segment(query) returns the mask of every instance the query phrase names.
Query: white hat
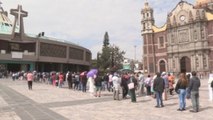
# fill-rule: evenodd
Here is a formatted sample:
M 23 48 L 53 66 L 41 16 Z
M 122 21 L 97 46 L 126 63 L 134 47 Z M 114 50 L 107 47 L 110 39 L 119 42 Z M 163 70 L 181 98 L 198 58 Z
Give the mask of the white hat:
M 166 72 L 162 72 L 161 75 L 162 76 L 166 75 Z

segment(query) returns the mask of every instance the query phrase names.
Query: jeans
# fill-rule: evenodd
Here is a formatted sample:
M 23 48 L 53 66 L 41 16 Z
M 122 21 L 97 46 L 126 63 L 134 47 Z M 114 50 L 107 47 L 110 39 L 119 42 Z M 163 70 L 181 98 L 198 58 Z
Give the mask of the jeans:
M 162 96 L 162 92 L 158 91 L 156 91 L 156 96 L 157 106 L 160 106 L 160 103 L 162 107 L 163 105 Z
M 197 91 L 191 91 L 191 99 L 193 110 L 198 112 L 199 110 L 199 92 Z
M 180 110 L 185 109 L 186 103 L 186 90 L 184 89 L 179 89 L 179 109 L 182 109 Z
M 88 83 L 82 83 L 82 91 L 85 92 L 86 92 L 86 84 Z
M 115 90 L 114 88 L 113 93 L 113 99 L 115 100 L 119 100 L 119 90 Z
M 131 98 L 131 102 L 136 102 L 136 99 L 135 88 L 129 90 Z
M 29 90 L 32 90 L 32 81 L 28 81 L 28 86 Z

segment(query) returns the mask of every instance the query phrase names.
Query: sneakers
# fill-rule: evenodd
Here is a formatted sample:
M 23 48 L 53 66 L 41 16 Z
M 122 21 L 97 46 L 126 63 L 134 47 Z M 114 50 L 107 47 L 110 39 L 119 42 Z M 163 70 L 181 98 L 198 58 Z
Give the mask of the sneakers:
M 154 107 L 159 108 L 161 107 L 157 105 Z
M 177 109 L 177 111 L 182 111 L 187 110 L 185 108 L 181 109 L 179 109 L 181 108 Z

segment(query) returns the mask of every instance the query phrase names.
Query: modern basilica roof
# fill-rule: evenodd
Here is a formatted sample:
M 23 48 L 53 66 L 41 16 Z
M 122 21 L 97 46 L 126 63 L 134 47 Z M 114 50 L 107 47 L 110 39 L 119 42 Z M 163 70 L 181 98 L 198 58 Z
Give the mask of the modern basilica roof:
M 3 34 L 11 34 L 12 28 L 12 23 L 8 17 L 7 15 L 8 13 L 4 11 L 2 7 L 1 6 L 0 4 L 0 33 Z
M 1 5 L 2 4 L 0 0 L 0 35 L 1 34 L 5 34 L 9 35 L 12 34 L 13 24 L 9 18 L 8 17 L 8 12 L 6 11 L 4 11 L 3 7 Z M 39 36 L 40 39 L 45 40 L 56 41 L 58 42 L 70 44 L 81 47 L 81 46 L 78 45 L 74 43 L 67 40 L 57 39 L 59 38 L 53 38 L 45 36 Z M 25 33 L 26 36 L 34 38 L 38 38 L 38 35 L 34 34 Z M 19 32 L 20 26 L 16 25 L 15 28 L 15 32 Z

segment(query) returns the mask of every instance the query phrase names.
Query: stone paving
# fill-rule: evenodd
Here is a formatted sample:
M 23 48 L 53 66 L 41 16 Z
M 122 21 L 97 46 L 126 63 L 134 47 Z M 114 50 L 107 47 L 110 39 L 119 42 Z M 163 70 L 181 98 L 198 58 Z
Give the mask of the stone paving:
M 137 103 L 131 103 L 129 99 L 117 101 L 112 100 L 112 93 L 107 92 L 102 92 L 102 96 L 97 98 L 92 96 L 88 93 L 83 93 L 79 91 L 68 90 L 67 87 L 63 88 L 57 88 L 53 86 L 39 83 L 34 83 L 32 91 L 27 90 L 27 81 L 13 81 L 10 79 L 0 79 L 0 120 L 172 120 L 202 120 L 213 120 L 213 102 L 208 102 L 208 97 L 207 80 L 202 80 L 202 85 L 200 89 L 200 112 L 194 113 L 188 112 L 191 108 L 191 101 L 187 99 L 187 110 L 182 112 L 177 111 L 178 105 L 178 95 L 169 96 L 167 101 L 164 101 L 165 107 L 161 108 L 155 108 L 156 101 L 151 97 L 144 96 L 142 97 L 137 97 Z

